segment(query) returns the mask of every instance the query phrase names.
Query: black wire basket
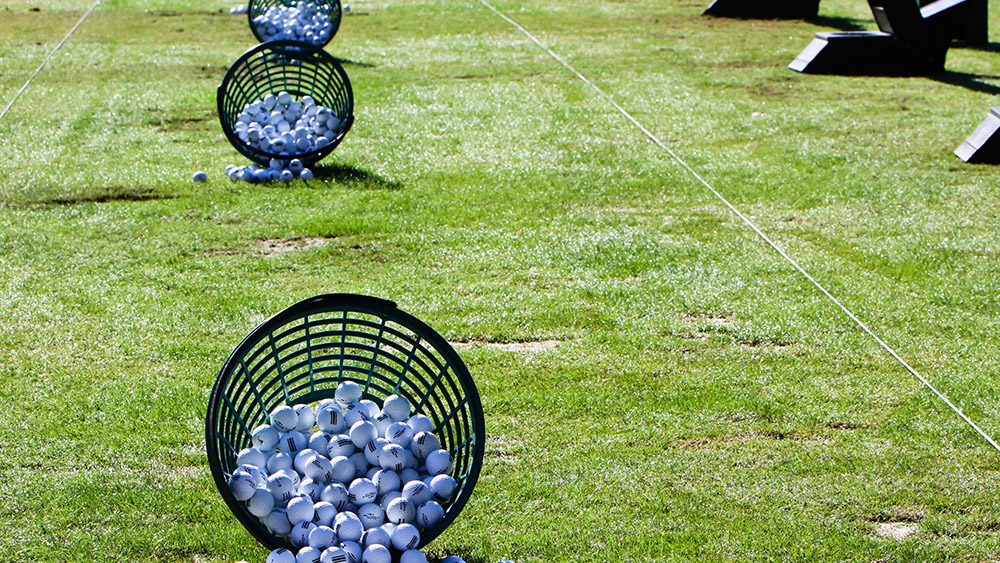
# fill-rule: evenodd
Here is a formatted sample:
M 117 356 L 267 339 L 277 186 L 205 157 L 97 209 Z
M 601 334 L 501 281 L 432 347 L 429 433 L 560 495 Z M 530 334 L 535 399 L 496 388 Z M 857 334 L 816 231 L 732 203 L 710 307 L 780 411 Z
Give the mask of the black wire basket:
M 446 529 L 468 502 L 482 468 L 485 442 L 485 424 L 480 396 L 467 367 L 446 340 L 425 323 L 398 308 L 394 302 L 372 297 L 352 294 L 327 294 L 300 301 L 262 323 L 237 346 L 221 370 L 211 392 L 206 421 L 206 446 L 211 473 L 222 498 L 247 530 L 268 549 L 293 548 L 286 540 L 274 535 L 235 498 L 227 482 L 237 466 L 237 452 L 251 446 L 251 429 L 269 422 L 269 413 L 279 405 L 309 404 L 334 396 L 337 385 L 344 381 L 354 381 L 363 388 L 363 397 L 377 402 L 394 393 L 407 398 L 417 411 L 432 419 L 442 448 L 451 452 L 458 489 L 442 520 L 421 532 L 421 546 L 426 545 Z
M 293 0 L 249 0 L 247 13 L 249 26 L 255 38 L 262 43 L 268 41 L 255 23 L 256 18 L 264 14 L 271 8 L 291 5 Z M 339 29 L 342 18 L 342 8 L 339 0 L 307 0 L 330 19 L 331 28 L 324 41 L 316 46 L 323 47 L 331 41 Z
M 330 154 L 342 141 L 353 124 L 353 93 L 347 73 L 337 61 L 323 49 L 292 41 L 274 41 L 261 44 L 247 51 L 231 66 L 218 89 L 217 96 L 218 114 L 223 131 L 232 145 L 247 158 L 265 166 L 273 159 L 283 160 L 298 159 L 309 166 Z M 235 131 L 239 114 L 252 102 L 263 100 L 267 94 L 276 95 L 283 90 L 296 97 L 311 96 L 318 104 L 331 108 L 343 125 L 337 135 L 325 146 L 289 156 L 262 150 L 243 141 Z

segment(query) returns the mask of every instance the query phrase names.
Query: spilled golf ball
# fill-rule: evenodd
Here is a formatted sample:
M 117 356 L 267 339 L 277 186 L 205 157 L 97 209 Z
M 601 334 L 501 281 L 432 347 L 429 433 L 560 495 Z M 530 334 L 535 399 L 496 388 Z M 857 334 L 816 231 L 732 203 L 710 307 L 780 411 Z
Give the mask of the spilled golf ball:
M 284 157 L 280 159 L 272 159 L 267 167 L 256 164 L 246 166 L 226 166 L 226 176 L 234 181 L 265 182 L 278 180 L 286 182 L 297 178 L 307 180 L 314 179 L 314 173 L 305 166 L 298 156 L 318 150 L 329 145 L 344 132 L 345 122 L 330 108 L 320 105 L 310 96 L 297 98 L 284 91 L 276 95 L 268 94 L 263 99 L 247 104 L 237 117 L 233 130 L 241 141 L 254 148 Z
M 286 5 L 273 6 L 253 19 L 253 25 L 264 41 L 281 40 L 294 40 L 320 46 L 328 41 L 333 31 L 332 21 L 328 14 L 323 11 L 318 3 L 311 0 L 293 0 Z
M 409 400 L 399 395 L 388 396 L 381 406 L 362 398 L 362 388 L 351 381 L 339 385 L 334 398 L 321 401 L 318 405 L 280 405 L 269 414 L 269 423 L 256 427 L 251 434 L 251 446 L 237 453 L 237 468 L 229 478 L 230 491 L 241 504 L 275 535 L 287 540 L 295 550 L 275 549 L 266 560 L 274 563 L 309 561 L 390 563 L 394 561 L 421 563 L 428 560 L 417 548 L 421 543 L 421 533 L 441 521 L 458 492 L 459 483 L 451 474 L 455 461 L 434 432 L 433 421 L 413 410 Z M 283 168 L 280 175 L 308 172 L 299 164 Z

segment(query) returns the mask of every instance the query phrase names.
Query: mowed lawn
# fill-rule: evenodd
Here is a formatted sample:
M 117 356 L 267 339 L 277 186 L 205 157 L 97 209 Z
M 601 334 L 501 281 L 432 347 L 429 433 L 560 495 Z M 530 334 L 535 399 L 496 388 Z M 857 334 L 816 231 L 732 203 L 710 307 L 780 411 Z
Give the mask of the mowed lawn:
M 457 344 L 483 395 L 489 437 L 482 478 L 462 515 L 429 549 L 477 563 L 576 561 L 1000 561 L 1000 455 L 621 115 L 518 32 L 474 0 L 358 0 L 328 50 L 344 61 L 355 88 L 357 122 L 342 146 L 321 166 L 322 180 L 270 185 L 230 184 L 222 168 L 241 161 L 220 132 L 214 92 L 229 64 L 254 43 L 244 16 L 229 16 L 227 0 L 105 0 L 64 46 L 0 124 L 0 561 L 262 561 L 266 553 L 230 514 L 211 482 L 204 449 L 204 418 L 210 386 L 231 349 L 262 319 L 303 298 L 323 292 L 358 292 L 391 298 Z M 929 79 L 803 76 L 784 68 L 818 30 L 875 27 L 862 0 L 823 0 L 820 22 L 711 20 L 699 16 L 704 3 L 691 0 L 497 0 L 496 4 L 593 79 L 750 216 L 991 435 L 1000 436 L 1000 167 L 965 165 L 950 153 L 986 115 L 1000 92 L 1000 3 L 990 6 L 991 47 L 951 50 L 945 75 Z M 2 107 L 87 8 L 90 0 L 7 0 L 0 9 L 0 103 Z M 904 540 L 880 537 L 886 527 L 911 532 Z M 208 184 L 190 183 L 196 169 L 208 172 Z

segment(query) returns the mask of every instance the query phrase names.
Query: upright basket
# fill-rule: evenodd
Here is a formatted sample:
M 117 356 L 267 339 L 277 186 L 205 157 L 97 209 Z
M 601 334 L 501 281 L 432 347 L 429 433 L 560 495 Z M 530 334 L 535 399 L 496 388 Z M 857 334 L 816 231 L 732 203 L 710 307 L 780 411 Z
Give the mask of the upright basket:
M 267 41 L 254 22 L 257 17 L 264 14 L 273 7 L 290 6 L 294 0 L 249 0 L 247 13 L 249 26 L 255 38 L 262 43 Z M 331 41 L 339 29 L 342 18 L 342 8 L 339 0 L 307 0 L 330 18 L 331 30 L 323 43 L 315 46 L 323 47 Z
M 220 124 L 230 143 L 247 158 L 266 166 L 273 159 L 285 160 L 296 158 L 310 165 L 329 155 L 342 141 L 353 124 L 353 93 L 347 73 L 339 63 L 323 49 L 292 41 L 274 41 L 261 44 L 247 51 L 231 66 L 218 89 L 217 102 Z M 319 105 L 330 107 L 344 125 L 341 131 L 328 145 L 308 152 L 287 156 L 259 149 L 243 141 L 234 130 L 240 113 L 252 102 L 263 100 L 267 94 L 276 94 L 286 91 L 296 97 L 311 96 Z
M 339 382 L 355 381 L 363 388 L 363 397 L 381 403 L 386 396 L 396 393 L 408 399 L 416 412 L 430 416 L 443 448 L 451 452 L 454 460 L 454 475 L 459 485 L 455 500 L 445 508 L 445 518 L 420 534 L 424 546 L 445 530 L 469 500 L 483 464 L 485 430 L 482 406 L 475 383 L 462 360 L 444 338 L 417 318 L 400 310 L 393 302 L 367 296 L 347 294 L 328 294 L 307 299 L 282 311 L 257 327 L 238 345 L 220 371 L 209 399 L 206 426 L 206 444 L 210 468 L 216 485 L 229 508 L 252 535 L 269 549 L 292 548 L 286 541 L 275 536 L 236 500 L 227 483 L 236 466 L 237 452 L 251 446 L 251 431 L 258 425 L 269 423 L 269 413 L 279 405 L 309 404 L 333 396 Z

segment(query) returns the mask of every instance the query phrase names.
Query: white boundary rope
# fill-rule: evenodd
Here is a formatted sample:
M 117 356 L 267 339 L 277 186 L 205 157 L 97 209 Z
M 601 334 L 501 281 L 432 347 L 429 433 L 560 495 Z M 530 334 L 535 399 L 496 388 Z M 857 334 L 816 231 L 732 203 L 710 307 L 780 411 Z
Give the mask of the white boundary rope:
M 27 89 L 32 81 L 43 69 L 60 48 L 64 45 L 71 36 L 95 9 L 101 0 L 96 0 L 62 39 L 43 60 L 41 63 L 29 77 L 25 83 L 11 99 L 5 108 L 0 114 L 0 121 L 4 118 L 11 109 L 16 101 Z
M 516 28 L 535 44 L 542 49 L 605 99 L 654 143 L 666 152 L 696 179 L 799 272 L 886 351 L 980 435 L 995 449 L 1000 453 L 1000 445 L 974 422 L 958 407 L 929 381 L 908 364 L 894 349 L 887 344 L 838 299 L 833 295 L 758 227 L 755 223 L 731 203 L 678 155 L 602 90 L 560 56 L 545 45 L 525 28 L 509 17 L 499 11 L 486 0 L 478 0 L 482 5 Z

